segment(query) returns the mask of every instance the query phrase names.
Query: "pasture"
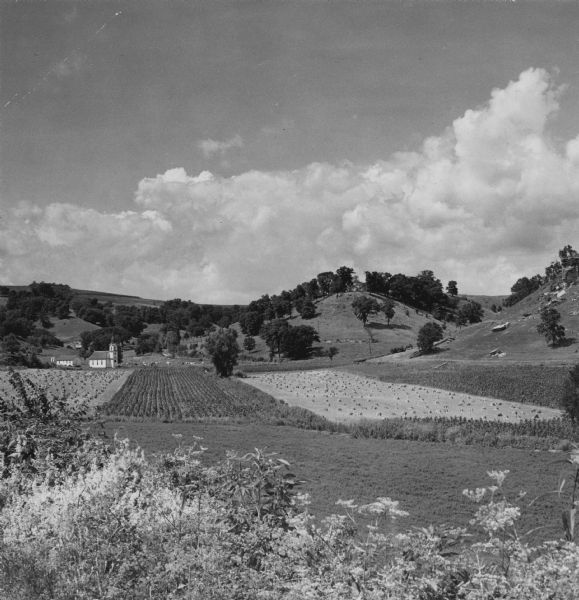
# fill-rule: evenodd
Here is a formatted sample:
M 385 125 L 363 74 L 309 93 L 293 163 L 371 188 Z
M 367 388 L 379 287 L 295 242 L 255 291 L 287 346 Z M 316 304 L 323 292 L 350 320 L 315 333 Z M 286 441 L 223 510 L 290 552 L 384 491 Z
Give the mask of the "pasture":
M 521 534 L 539 527 L 530 539 L 553 539 L 561 536 L 560 514 L 568 488 L 560 498 L 551 492 L 557 488 L 560 476 L 569 476 L 570 468 L 554 463 L 563 455 L 525 450 L 473 447 L 399 440 L 354 439 L 350 436 L 256 423 L 246 424 L 126 422 L 106 422 L 103 429 L 111 439 L 115 433 L 122 438 L 129 438 L 149 455 L 173 451 L 177 446 L 193 444 L 196 436 L 202 438 L 201 444 L 208 449 L 202 459 L 209 464 L 225 458 L 228 452 L 247 453 L 257 447 L 272 452 L 289 461 L 293 472 L 303 481 L 302 490 L 311 494 L 310 511 L 319 518 L 340 511 L 335 504 L 338 499 L 354 499 L 361 502 L 369 502 L 382 495 L 400 501 L 402 508 L 410 512 L 412 518 L 399 521 L 403 529 L 451 522 L 458 525 L 466 525 L 474 513 L 474 506 L 463 497 L 461 490 L 489 485 L 487 471 L 494 469 L 510 470 L 506 486 L 514 500 L 521 489 L 529 492 L 522 504 Z M 529 507 L 531 500 L 540 495 L 544 496 Z
M 487 419 L 491 421 L 514 422 L 535 418 L 551 419 L 560 417 L 562 412 L 558 409 L 519 403 L 404 383 L 393 383 L 363 376 L 354 373 L 326 369 L 315 371 L 252 374 L 244 381 L 291 405 L 307 409 L 338 422 L 350 422 L 362 419 L 377 419 L 406 417 L 429 418 L 437 417 L 479 419 Z

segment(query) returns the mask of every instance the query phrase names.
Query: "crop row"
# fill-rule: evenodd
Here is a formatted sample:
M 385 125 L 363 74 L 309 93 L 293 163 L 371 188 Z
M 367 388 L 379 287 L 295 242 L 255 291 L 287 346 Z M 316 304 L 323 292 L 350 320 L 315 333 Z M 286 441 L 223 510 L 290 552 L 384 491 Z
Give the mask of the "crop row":
M 134 371 L 114 397 L 102 407 L 102 414 L 109 415 L 144 418 L 157 418 L 165 420 L 199 419 L 248 416 L 260 409 L 252 400 L 234 396 L 217 385 L 215 377 L 206 374 L 202 369 L 190 368 L 145 368 Z

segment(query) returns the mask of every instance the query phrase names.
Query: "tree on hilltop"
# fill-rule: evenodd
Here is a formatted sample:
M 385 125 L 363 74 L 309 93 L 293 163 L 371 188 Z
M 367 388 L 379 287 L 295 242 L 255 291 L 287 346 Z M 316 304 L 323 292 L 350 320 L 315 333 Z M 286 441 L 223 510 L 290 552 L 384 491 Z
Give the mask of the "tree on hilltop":
M 454 296 L 458 295 L 458 291 L 457 282 L 454 280 L 450 280 L 447 285 L 447 290 L 446 290 L 449 295 Z
M 376 299 L 364 296 L 359 296 L 353 300 L 351 305 L 355 316 L 363 322 L 363 326 L 365 327 L 370 314 L 375 314 L 381 309 Z
M 336 276 L 342 281 L 344 291 L 350 291 L 354 284 L 354 269 L 346 266 L 342 266 L 336 270 Z
M 233 369 L 237 362 L 240 349 L 237 343 L 237 332 L 231 328 L 223 329 L 223 328 L 209 334 L 205 340 L 204 345 L 204 349 L 210 358 L 218 374 L 222 377 L 228 377 L 232 374 Z

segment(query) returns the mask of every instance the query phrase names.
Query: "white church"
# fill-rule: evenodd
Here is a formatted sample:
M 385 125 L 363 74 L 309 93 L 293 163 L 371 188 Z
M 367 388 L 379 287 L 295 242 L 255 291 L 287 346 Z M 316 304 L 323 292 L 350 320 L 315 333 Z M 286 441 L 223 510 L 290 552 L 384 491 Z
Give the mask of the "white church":
M 117 368 L 119 365 L 119 351 L 118 346 L 115 342 L 111 340 L 108 351 L 94 351 L 88 358 L 88 364 L 90 368 Z

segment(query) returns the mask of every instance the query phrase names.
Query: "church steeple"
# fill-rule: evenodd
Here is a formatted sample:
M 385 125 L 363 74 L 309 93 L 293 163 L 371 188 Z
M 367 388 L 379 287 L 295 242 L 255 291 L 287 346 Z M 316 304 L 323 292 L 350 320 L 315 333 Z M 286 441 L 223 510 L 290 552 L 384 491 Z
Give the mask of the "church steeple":
M 112 336 L 109 346 L 109 358 L 112 368 L 118 367 L 119 363 L 119 357 L 118 344 L 114 340 L 114 336 Z

